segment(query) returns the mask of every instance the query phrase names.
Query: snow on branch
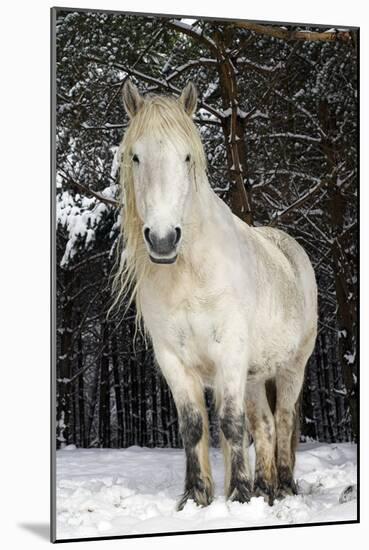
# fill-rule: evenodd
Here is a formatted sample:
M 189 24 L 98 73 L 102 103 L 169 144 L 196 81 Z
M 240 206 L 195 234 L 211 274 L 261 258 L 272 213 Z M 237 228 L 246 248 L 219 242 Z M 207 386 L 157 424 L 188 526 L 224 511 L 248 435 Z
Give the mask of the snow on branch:
M 296 140 L 310 141 L 311 142 L 320 143 L 321 139 L 319 138 L 304 134 L 295 134 L 291 132 L 277 132 L 279 133 L 274 133 L 270 134 L 262 135 L 259 136 L 260 139 L 279 138 L 290 138 Z
M 214 41 L 210 38 L 204 35 L 200 30 L 193 27 L 179 20 L 172 20 L 166 22 L 166 26 L 178 31 L 182 32 L 193 38 L 198 41 L 199 41 L 209 48 L 217 56 L 219 53 L 217 46 Z
M 333 239 L 327 237 L 323 230 L 321 230 L 317 224 L 311 220 L 311 218 L 303 213 L 302 212 L 302 217 L 317 231 L 326 242 L 328 245 L 332 245 L 334 241 Z
M 285 101 L 290 104 L 298 111 L 308 118 L 316 128 L 323 139 L 328 137 L 327 136 L 316 117 L 299 103 L 292 99 L 284 95 L 283 93 L 276 89 L 273 89 L 273 93 Z
M 85 130 L 108 130 L 110 131 L 124 128 L 127 126 L 124 124 L 114 124 L 106 123 L 103 125 L 90 125 L 84 122 L 80 126 Z
M 312 31 L 291 31 L 287 29 L 276 26 L 264 25 L 252 22 L 236 21 L 233 26 L 249 30 L 261 35 L 272 36 L 272 37 L 288 41 L 339 41 L 349 43 L 353 41 L 350 31 L 346 30 L 341 30 L 331 29 L 327 31 L 320 32 Z
M 117 200 L 107 198 L 99 193 L 94 191 L 89 187 L 87 187 L 80 183 L 70 178 L 69 178 L 67 182 L 78 190 L 88 195 L 90 195 L 94 197 L 104 204 L 118 208 L 119 204 Z
M 201 58 L 197 60 L 190 60 L 190 61 L 175 69 L 171 74 L 166 77 L 166 81 L 169 82 L 173 79 L 178 77 L 181 74 L 186 71 L 190 69 L 198 66 L 211 65 L 216 65 L 217 63 L 218 62 L 214 59 Z
M 276 71 L 284 67 L 284 63 L 280 62 L 273 66 L 266 65 L 258 63 L 256 63 L 244 57 L 238 57 L 236 60 L 236 64 L 239 65 L 243 65 L 262 74 L 266 74 L 268 75 L 272 74 Z
M 325 183 L 325 180 L 320 180 L 316 178 L 309 177 L 309 179 L 313 179 L 319 182 L 312 188 L 293 203 L 283 210 L 275 213 L 274 214 L 270 223 L 269 222 L 269 226 L 273 226 L 289 213 L 295 209 L 300 207 L 310 198 L 322 188 Z M 280 171 L 279 173 L 283 172 L 284 173 L 291 173 L 288 171 Z M 300 173 L 296 173 L 297 175 L 301 175 Z M 294 175 L 296 174 L 292 173 Z
M 151 76 L 129 66 L 124 65 L 116 63 L 112 64 L 119 69 L 127 73 L 128 75 L 132 75 L 145 82 L 151 83 L 162 89 L 172 92 L 180 97 L 182 90 L 174 86 L 168 82 L 168 79 L 162 79 Z M 216 109 L 212 107 L 206 103 L 200 100 L 199 103 L 199 107 L 201 107 L 219 119 L 223 119 L 223 112 Z M 102 64 L 105 64 L 105 61 L 97 57 L 93 56 L 86 56 L 87 60 Z

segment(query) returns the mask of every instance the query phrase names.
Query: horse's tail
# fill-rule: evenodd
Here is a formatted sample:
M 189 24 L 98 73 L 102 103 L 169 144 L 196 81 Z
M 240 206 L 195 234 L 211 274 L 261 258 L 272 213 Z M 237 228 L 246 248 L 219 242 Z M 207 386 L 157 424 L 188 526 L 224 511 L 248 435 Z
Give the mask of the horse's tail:
M 300 433 L 300 412 L 301 408 L 302 390 L 296 402 L 295 407 L 294 424 L 292 433 L 291 442 L 291 453 L 294 467 L 295 453 L 299 443 Z M 277 393 L 275 379 L 270 379 L 265 382 L 267 399 L 271 410 L 274 416 L 276 409 Z

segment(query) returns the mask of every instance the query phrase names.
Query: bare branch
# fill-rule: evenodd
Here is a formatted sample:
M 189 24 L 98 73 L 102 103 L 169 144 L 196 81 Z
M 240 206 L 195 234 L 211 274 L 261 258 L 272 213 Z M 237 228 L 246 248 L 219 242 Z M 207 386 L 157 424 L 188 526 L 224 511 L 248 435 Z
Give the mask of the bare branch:
M 92 126 L 85 123 L 82 124 L 82 129 L 87 130 L 113 130 L 125 128 L 128 125 L 124 124 L 111 124 L 107 123 L 103 125 Z
M 320 143 L 321 139 L 319 138 L 304 134 L 295 134 L 291 132 L 277 132 L 279 133 L 261 135 L 257 137 L 259 137 L 259 139 L 280 138 L 284 137 L 285 138 L 290 138 L 296 140 L 310 141 L 311 142 Z
M 331 245 L 334 243 L 334 239 L 329 239 L 325 234 L 318 226 L 318 225 L 311 220 L 310 217 L 302 213 L 303 218 L 322 236 L 323 240 L 325 240 L 327 244 Z
M 139 54 L 136 60 L 133 64 L 133 68 L 136 67 L 136 66 L 143 57 L 149 50 L 155 41 L 158 39 L 160 35 L 163 31 L 163 26 L 162 24 L 158 31 L 154 34 L 144 50 Z M 105 111 L 104 115 L 106 118 L 106 116 L 110 110 L 116 98 L 121 92 L 125 79 L 120 83 L 120 85 L 118 89 L 113 95 Z
M 81 261 L 71 267 L 68 267 L 68 271 L 72 272 L 77 270 L 84 266 L 88 263 L 92 262 L 106 256 L 109 256 L 109 251 L 102 251 L 104 252 L 100 252 L 88 257 Z
M 314 125 L 318 131 L 321 136 L 321 137 L 326 138 L 326 134 L 320 125 L 318 121 L 313 115 L 313 114 L 308 111 L 301 105 L 294 100 L 286 96 L 281 92 L 279 90 L 273 89 L 273 93 L 288 103 L 289 103 L 298 111 L 307 117 Z
M 166 26 L 170 28 L 188 35 L 195 40 L 200 42 L 207 47 L 211 52 L 217 56 L 219 55 L 219 51 L 216 45 L 213 40 L 206 36 L 189 25 L 181 21 L 177 20 L 166 21 Z
M 327 183 L 323 180 L 321 180 L 311 189 L 305 194 L 298 199 L 282 211 L 276 212 L 273 216 L 269 226 L 273 226 L 293 210 L 301 206 L 318 191 Z
M 105 204 L 118 208 L 119 206 L 119 202 L 115 200 L 105 197 L 99 193 L 94 191 L 89 187 L 87 187 L 82 184 L 78 182 L 77 182 L 69 177 L 68 179 L 68 183 L 80 191 L 88 195 L 90 195 L 94 197 Z
M 277 90 L 275 90 L 275 86 L 280 79 L 282 74 L 287 68 L 291 60 L 295 54 L 298 48 L 298 42 L 292 48 L 284 64 L 278 63 L 275 68 L 271 73 L 273 76 L 267 88 L 262 96 L 260 101 L 258 105 L 255 105 L 244 118 L 244 124 L 248 121 L 261 106 L 267 104 L 272 92 L 277 93 Z
M 141 72 L 128 66 L 116 63 L 112 64 L 119 69 L 126 72 L 129 75 L 135 76 L 145 82 L 151 83 L 167 91 L 173 92 L 175 94 L 179 96 L 181 94 L 181 90 L 171 84 L 165 79 L 156 78 Z M 223 118 L 223 112 L 216 109 L 212 107 L 203 101 L 199 101 L 199 106 L 201 107 L 219 119 Z M 86 59 L 101 64 L 105 64 L 105 61 L 97 57 L 93 56 L 86 56 Z
M 213 59 L 201 58 L 198 60 L 192 60 L 188 62 L 174 70 L 171 74 L 166 77 L 166 81 L 169 82 L 177 77 L 187 70 L 198 66 L 211 65 L 213 65 L 211 66 L 217 65 L 217 60 Z
M 272 74 L 282 66 L 279 62 L 277 65 L 271 66 L 265 65 L 258 63 L 256 63 L 244 57 L 238 57 L 235 62 L 237 66 L 241 65 L 246 67 L 259 73 L 265 75 L 270 75 Z

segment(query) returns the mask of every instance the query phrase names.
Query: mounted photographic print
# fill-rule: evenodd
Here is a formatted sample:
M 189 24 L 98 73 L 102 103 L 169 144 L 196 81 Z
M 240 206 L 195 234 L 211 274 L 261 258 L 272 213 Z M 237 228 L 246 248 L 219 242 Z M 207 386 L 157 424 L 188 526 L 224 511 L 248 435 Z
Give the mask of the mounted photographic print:
M 357 522 L 358 366 L 358 28 L 195 17 L 52 8 L 52 346 L 52 541 L 63 541 Z

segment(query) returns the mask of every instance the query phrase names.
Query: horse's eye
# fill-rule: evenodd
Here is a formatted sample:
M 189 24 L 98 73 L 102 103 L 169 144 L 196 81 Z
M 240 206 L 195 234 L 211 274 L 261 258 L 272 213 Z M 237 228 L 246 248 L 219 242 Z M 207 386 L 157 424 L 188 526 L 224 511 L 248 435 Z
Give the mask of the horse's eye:
M 132 157 L 132 161 L 136 163 L 139 163 L 139 159 L 137 155 L 135 153 Z
M 189 162 L 191 159 L 191 155 L 189 154 L 188 153 L 185 159 L 186 162 Z

